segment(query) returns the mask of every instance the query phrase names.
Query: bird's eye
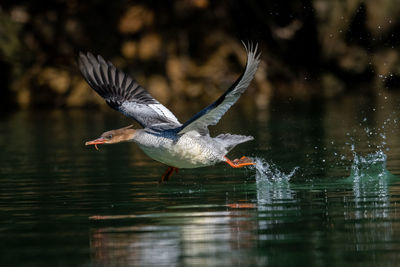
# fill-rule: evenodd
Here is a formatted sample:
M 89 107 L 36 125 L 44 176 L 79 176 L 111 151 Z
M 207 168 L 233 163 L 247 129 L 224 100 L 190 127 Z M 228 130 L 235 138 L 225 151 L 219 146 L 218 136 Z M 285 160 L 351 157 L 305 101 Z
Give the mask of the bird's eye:
M 105 138 L 110 139 L 114 136 L 113 135 L 109 135 Z

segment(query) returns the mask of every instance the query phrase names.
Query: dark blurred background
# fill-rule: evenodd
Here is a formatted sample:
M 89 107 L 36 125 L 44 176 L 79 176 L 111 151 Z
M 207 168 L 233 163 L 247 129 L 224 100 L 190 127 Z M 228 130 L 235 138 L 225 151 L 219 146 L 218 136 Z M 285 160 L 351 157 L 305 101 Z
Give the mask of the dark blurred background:
M 243 103 L 251 103 L 259 109 L 266 109 L 273 99 L 289 99 L 293 101 L 306 101 L 339 97 L 350 92 L 374 95 L 381 90 L 397 90 L 400 84 L 400 69 L 399 52 L 400 6 L 397 0 L 362 1 L 358 0 L 333 1 L 329 0 L 266 1 L 221 1 L 199 0 L 165 1 L 90 0 L 86 1 L 68 0 L 34 1 L 14 0 L 2 0 L 0 7 L 0 91 L 1 107 L 9 109 L 47 107 L 61 108 L 103 106 L 103 101 L 92 91 L 81 77 L 76 64 L 76 56 L 79 51 L 89 51 L 100 54 L 130 74 L 164 104 L 173 105 L 195 101 L 199 103 L 209 102 L 231 85 L 245 65 L 245 52 L 240 40 L 258 42 L 262 52 L 262 62 Z

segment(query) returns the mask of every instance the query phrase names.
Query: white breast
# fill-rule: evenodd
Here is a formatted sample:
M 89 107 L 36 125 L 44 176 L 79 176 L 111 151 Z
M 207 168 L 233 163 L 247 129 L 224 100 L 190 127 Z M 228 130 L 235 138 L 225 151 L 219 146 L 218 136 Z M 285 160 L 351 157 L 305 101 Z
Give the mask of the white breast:
M 220 148 L 215 146 L 218 144 L 211 139 L 213 138 L 201 136 L 192 132 L 190 132 L 177 139 L 173 139 L 147 134 L 145 142 L 139 142 L 142 140 L 135 140 L 143 151 L 150 157 L 167 165 L 182 168 L 194 168 L 212 165 L 222 160 L 226 152 L 220 151 Z

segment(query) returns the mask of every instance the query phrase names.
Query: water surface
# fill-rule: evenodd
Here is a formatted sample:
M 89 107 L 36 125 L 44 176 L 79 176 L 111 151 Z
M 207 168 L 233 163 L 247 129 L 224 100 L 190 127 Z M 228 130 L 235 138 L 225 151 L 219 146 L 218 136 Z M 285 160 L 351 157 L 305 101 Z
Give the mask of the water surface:
M 159 185 L 158 180 L 166 167 L 146 157 L 134 144 L 120 144 L 112 146 L 101 146 L 99 151 L 84 146 L 84 142 L 100 135 L 103 131 L 128 125 L 132 122 L 111 110 L 100 112 L 95 110 L 16 112 L 5 114 L 0 118 L 0 183 L 0 218 L 1 252 L 0 261 L 2 266 L 138 266 L 211 265 L 215 266 L 294 265 L 316 266 L 323 265 L 396 265 L 400 258 L 400 211 L 398 205 L 400 198 L 400 171 L 399 104 L 395 95 L 383 95 L 376 99 L 349 97 L 331 102 L 302 105 L 290 103 L 273 104 L 268 111 L 257 112 L 251 108 L 235 107 L 221 121 L 220 125 L 212 129 L 213 133 L 227 132 L 254 135 L 255 141 L 240 145 L 228 156 L 232 158 L 248 155 L 258 161 L 257 168 L 233 169 L 224 163 L 205 168 L 182 170 L 167 184 Z

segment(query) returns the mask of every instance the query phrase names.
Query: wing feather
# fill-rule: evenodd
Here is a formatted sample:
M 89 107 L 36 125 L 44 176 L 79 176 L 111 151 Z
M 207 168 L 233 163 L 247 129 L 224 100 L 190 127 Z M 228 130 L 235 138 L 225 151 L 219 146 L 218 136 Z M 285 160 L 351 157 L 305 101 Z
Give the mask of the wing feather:
M 178 134 L 183 134 L 190 131 L 195 130 L 201 133 L 208 133 L 207 127 L 210 125 L 216 125 L 221 118 L 234 103 L 238 100 L 241 95 L 247 88 L 254 77 L 256 71 L 260 61 L 260 55 L 257 50 L 258 46 L 256 43 L 255 47 L 251 42 L 247 45 L 243 44 L 247 53 L 247 62 L 246 67 L 242 74 L 230 88 L 219 98 L 214 102 L 196 114 L 179 128 Z
M 141 86 L 133 79 L 117 68 L 110 62 L 104 60 L 99 54 L 96 58 L 92 53 L 80 53 L 78 60 L 79 67 L 85 79 L 92 88 L 101 96 L 105 99 L 106 103 L 116 110 L 121 112 L 125 115 L 134 119 L 145 128 L 150 128 L 155 125 L 168 125 L 168 127 L 178 127 L 181 125 L 173 113 L 155 99 Z

